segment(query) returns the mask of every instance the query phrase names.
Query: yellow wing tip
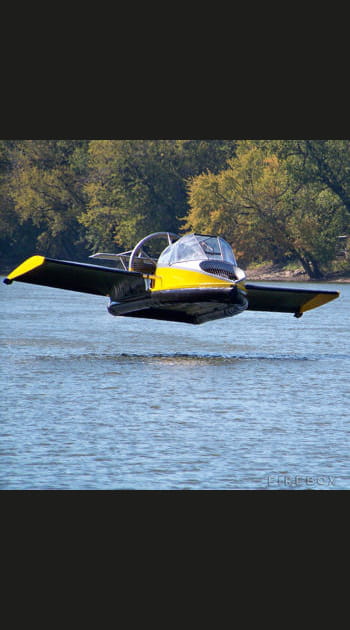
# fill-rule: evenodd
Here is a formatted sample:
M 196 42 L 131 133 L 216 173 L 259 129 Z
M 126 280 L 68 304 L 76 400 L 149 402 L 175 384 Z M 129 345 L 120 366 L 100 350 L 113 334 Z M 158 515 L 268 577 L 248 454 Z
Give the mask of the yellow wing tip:
M 300 312 L 302 313 L 306 311 L 323 305 L 333 300 L 339 298 L 340 294 L 339 290 L 331 293 L 325 294 L 327 293 L 320 293 L 307 302 L 300 308 Z
M 4 281 L 6 284 L 10 284 L 11 282 L 42 265 L 45 261 L 45 257 L 37 255 L 35 255 L 27 259 L 12 271 L 7 277 Z

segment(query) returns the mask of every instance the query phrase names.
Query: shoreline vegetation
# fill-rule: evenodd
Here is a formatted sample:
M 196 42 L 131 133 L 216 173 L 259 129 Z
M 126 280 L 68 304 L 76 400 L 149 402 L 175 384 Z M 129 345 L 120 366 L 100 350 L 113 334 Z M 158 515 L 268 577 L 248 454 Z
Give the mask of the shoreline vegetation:
M 350 283 L 350 273 L 341 271 L 325 273 L 319 280 L 312 278 L 300 267 L 292 270 L 279 264 L 267 264 L 253 265 L 245 269 L 246 277 L 248 282 L 253 281 L 270 281 L 287 282 L 338 283 Z
M 123 252 L 151 233 L 168 231 L 179 234 L 190 233 L 219 235 L 229 242 L 250 281 L 323 282 L 349 282 L 350 275 L 350 140 L 79 140 L 50 140 L 0 140 L 0 271 L 7 273 L 25 259 L 35 254 L 57 259 L 86 262 L 91 254 L 98 251 Z

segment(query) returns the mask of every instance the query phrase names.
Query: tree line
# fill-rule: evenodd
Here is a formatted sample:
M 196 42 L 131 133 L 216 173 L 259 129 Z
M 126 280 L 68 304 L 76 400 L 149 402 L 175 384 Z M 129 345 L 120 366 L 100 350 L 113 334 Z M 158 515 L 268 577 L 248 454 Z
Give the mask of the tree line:
M 350 140 L 55 140 L 0 140 L 0 264 L 2 268 L 21 261 L 26 256 L 35 253 L 66 259 L 85 260 L 88 255 L 98 250 L 120 251 L 130 248 L 146 234 L 158 231 L 170 231 L 182 234 L 189 231 L 220 234 L 231 243 L 242 266 L 265 261 L 301 264 L 311 278 L 321 278 L 326 270 L 349 261 L 335 262 L 340 237 L 350 232 Z

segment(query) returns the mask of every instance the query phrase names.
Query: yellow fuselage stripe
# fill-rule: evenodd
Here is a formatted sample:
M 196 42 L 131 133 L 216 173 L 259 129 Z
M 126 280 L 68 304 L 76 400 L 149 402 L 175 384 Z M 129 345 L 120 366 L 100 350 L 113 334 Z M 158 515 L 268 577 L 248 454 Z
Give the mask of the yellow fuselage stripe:
M 208 275 L 208 274 L 181 268 L 170 267 L 156 268 L 155 281 L 152 290 L 153 291 L 186 288 L 196 288 L 200 286 L 221 287 L 227 287 L 232 286 L 233 283 L 225 280 Z

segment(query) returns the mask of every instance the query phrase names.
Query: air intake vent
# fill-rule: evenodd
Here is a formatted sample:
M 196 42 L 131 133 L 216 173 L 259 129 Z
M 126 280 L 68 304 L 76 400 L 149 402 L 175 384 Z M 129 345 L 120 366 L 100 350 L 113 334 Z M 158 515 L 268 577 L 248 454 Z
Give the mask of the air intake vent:
M 236 280 L 238 279 L 234 271 L 233 265 L 226 263 L 218 261 L 206 260 L 208 261 L 202 261 L 200 264 L 201 269 L 206 272 L 215 275 L 219 277 L 224 278 L 231 280 Z
M 153 261 L 149 259 L 142 258 L 137 257 L 134 259 L 133 266 L 133 270 L 145 274 L 150 274 L 150 275 L 154 274 L 156 267 L 156 263 Z

